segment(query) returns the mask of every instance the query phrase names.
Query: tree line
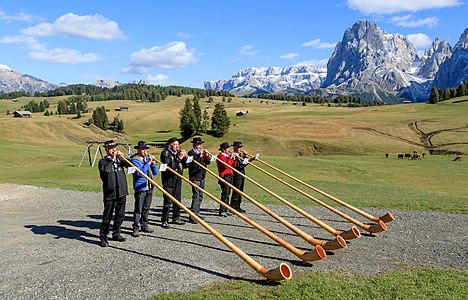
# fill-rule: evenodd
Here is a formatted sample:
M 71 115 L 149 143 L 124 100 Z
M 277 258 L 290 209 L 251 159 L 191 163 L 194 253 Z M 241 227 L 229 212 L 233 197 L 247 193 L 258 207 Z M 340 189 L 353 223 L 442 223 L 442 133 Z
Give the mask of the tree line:
M 333 97 L 325 97 L 318 95 L 296 95 L 274 94 L 259 94 L 255 95 L 245 96 L 251 98 L 265 99 L 292 102 L 297 102 L 305 104 L 308 103 L 325 104 L 329 104 L 333 103 L 350 107 L 370 106 L 381 105 L 385 104 L 381 102 L 371 101 L 367 101 L 363 98 L 349 95 L 341 95 Z
M 73 95 L 87 97 L 87 101 L 123 100 L 138 100 L 152 102 L 158 102 L 165 99 L 168 96 L 196 95 L 197 97 L 202 98 L 213 96 L 232 96 L 228 91 L 218 91 L 200 89 L 181 86 L 165 86 L 153 85 L 142 83 L 129 83 L 109 88 L 92 85 L 80 84 L 71 85 L 62 87 L 42 93 L 37 92 L 33 95 L 36 97 L 45 97 Z
M 452 88 L 440 89 L 434 86 L 431 91 L 429 99 L 429 103 L 431 104 L 435 104 L 439 102 L 448 100 L 454 98 L 468 95 L 468 82 L 464 81 L 466 82 L 461 83 L 457 88 Z

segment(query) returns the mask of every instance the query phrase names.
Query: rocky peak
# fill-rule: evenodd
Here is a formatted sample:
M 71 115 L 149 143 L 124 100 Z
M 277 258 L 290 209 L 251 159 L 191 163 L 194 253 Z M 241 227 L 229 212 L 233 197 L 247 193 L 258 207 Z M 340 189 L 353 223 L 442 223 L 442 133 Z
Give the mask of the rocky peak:
M 438 37 L 434 41 L 429 49 L 427 49 L 421 59 L 420 67 L 419 67 L 416 75 L 427 79 L 434 79 L 435 76 L 443 62 L 447 59 L 451 57 L 452 53 L 451 46 L 444 40 Z
M 468 28 L 466 28 L 460 37 L 459 41 L 457 43 L 454 48 L 454 51 L 461 49 L 467 49 L 468 47 Z
M 0 93 L 7 93 L 17 91 L 23 91 L 27 93 L 32 94 L 35 92 L 43 92 L 54 89 L 58 86 L 29 75 L 16 71 L 5 65 L 0 65 Z
M 370 84 L 376 84 L 385 90 L 394 91 L 409 85 L 409 81 L 406 77 L 404 73 L 411 71 L 413 63 L 417 57 L 417 53 L 415 48 L 404 35 L 396 34 L 390 34 L 383 31 L 375 24 L 371 24 L 368 20 L 358 20 L 353 26 L 347 29 L 344 34 L 342 41 L 338 43 L 327 65 L 328 74 L 322 87 L 339 87 L 343 89 L 364 90 L 368 90 Z
M 468 28 L 466 28 L 458 41 L 453 49 L 451 57 L 445 60 L 443 64 L 440 67 L 434 79 L 434 86 L 444 89 L 447 88 L 454 88 L 459 86 L 463 82 L 468 81 Z

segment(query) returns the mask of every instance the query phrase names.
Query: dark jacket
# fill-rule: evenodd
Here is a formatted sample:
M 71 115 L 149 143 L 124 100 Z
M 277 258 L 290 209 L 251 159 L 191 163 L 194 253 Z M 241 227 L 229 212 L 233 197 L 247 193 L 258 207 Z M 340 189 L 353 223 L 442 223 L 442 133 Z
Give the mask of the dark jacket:
M 199 165 L 193 162 L 192 162 L 188 164 L 189 168 L 189 179 L 193 181 L 196 180 L 204 180 L 206 176 L 206 171 Z M 207 166 L 211 163 L 210 159 L 206 155 L 202 158 L 201 154 L 196 153 L 194 149 L 192 149 L 188 152 L 188 156 L 193 156 L 193 160 L 198 162 L 199 163 L 203 166 Z
M 100 160 L 98 166 L 102 183 L 103 193 L 104 197 L 104 201 L 114 200 L 128 195 L 128 190 L 125 172 L 123 168 L 129 166 L 125 161 L 121 161 L 118 159 L 114 162 L 108 155 Z
M 149 176 L 152 180 L 158 173 L 158 169 L 155 165 L 148 161 L 150 157 L 146 156 L 145 159 L 138 154 L 136 154 L 131 157 L 133 165 Z M 137 171 L 133 172 L 133 189 L 136 191 L 142 192 L 153 189 L 153 184 L 146 179 L 142 174 Z
M 180 160 L 176 155 L 172 154 L 172 152 L 167 148 L 162 151 L 160 156 L 160 160 L 163 164 L 167 164 L 167 166 L 181 175 L 183 174 L 183 169 L 185 165 L 185 159 Z M 182 184 L 182 179 L 168 170 L 166 171 L 161 171 L 161 175 L 162 181 L 163 186 L 171 187 L 175 187 Z
M 247 157 L 240 154 L 239 156 L 235 156 L 236 166 L 235 164 L 235 169 L 243 174 L 245 174 L 245 170 L 246 164 L 243 164 L 244 158 L 248 158 Z M 244 177 L 236 172 L 234 172 L 234 176 L 236 179 L 239 178 L 244 178 Z

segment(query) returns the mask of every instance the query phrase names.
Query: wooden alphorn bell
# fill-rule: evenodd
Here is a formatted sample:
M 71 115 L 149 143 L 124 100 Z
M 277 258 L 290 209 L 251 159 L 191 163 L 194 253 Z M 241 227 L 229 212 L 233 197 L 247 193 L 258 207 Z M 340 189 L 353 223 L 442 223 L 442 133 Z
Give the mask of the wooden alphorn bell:
M 166 191 L 152 179 L 146 174 L 139 169 L 134 166 L 129 160 L 122 156 L 119 157 L 127 162 L 131 166 L 135 167 L 136 172 L 137 171 L 150 182 L 159 190 L 165 195 L 171 199 L 173 203 L 177 205 L 194 219 L 200 223 L 204 228 L 225 245 L 230 249 L 243 260 L 252 268 L 258 273 L 267 279 L 273 281 L 279 281 L 292 278 L 292 271 L 288 265 L 282 262 L 279 267 L 274 269 L 269 270 L 264 267 L 257 262 L 222 235 L 195 214 L 174 197 Z

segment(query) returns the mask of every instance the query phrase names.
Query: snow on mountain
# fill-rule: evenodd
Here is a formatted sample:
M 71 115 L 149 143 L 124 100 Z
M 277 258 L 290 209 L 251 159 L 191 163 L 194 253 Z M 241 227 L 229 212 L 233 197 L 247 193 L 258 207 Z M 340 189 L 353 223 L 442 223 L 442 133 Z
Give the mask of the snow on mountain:
M 427 49 L 421 59 L 420 65 L 417 71 L 417 76 L 429 79 L 433 79 L 438 71 L 440 66 L 444 63 L 446 59 L 450 58 L 452 55 L 452 51 L 451 47 L 447 42 L 440 38 L 436 38 L 429 49 Z
M 113 87 L 122 85 L 123 84 L 118 81 L 110 80 L 99 79 L 95 81 L 93 85 L 101 87 L 111 88 Z
M 303 93 L 320 87 L 326 76 L 326 67 L 318 66 L 302 65 L 304 66 L 293 66 L 284 68 L 278 67 L 255 67 L 244 69 L 240 71 L 229 79 L 225 80 L 211 81 L 205 81 L 204 85 L 205 89 L 209 89 L 218 91 L 222 90 L 226 90 L 236 95 L 241 95 L 265 93 Z
M 43 92 L 54 89 L 58 86 L 29 75 L 16 71 L 5 65 L 0 64 L 0 93 L 7 93 L 17 91 L 23 91 L 27 93 L 32 94 L 35 92 Z

